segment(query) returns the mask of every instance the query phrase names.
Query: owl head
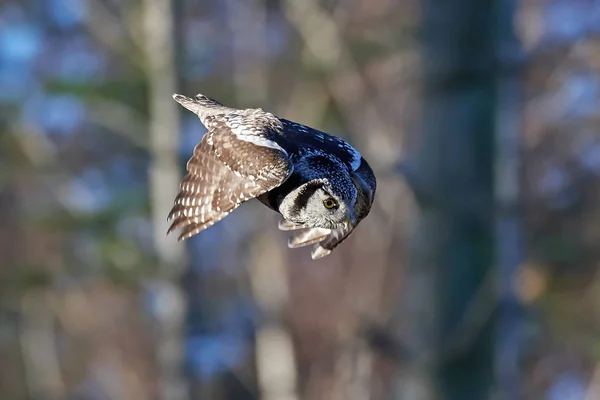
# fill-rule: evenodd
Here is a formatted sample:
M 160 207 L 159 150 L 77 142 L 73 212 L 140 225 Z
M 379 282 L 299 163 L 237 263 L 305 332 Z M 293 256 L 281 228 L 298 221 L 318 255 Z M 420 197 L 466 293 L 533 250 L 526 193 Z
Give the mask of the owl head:
M 301 185 L 289 193 L 283 200 L 280 206 L 280 211 L 287 220 L 307 226 L 333 229 L 343 226 L 355 226 L 357 221 L 354 210 L 358 193 L 356 188 L 350 178 L 344 179 L 342 175 L 333 180 L 326 178 L 312 180 Z

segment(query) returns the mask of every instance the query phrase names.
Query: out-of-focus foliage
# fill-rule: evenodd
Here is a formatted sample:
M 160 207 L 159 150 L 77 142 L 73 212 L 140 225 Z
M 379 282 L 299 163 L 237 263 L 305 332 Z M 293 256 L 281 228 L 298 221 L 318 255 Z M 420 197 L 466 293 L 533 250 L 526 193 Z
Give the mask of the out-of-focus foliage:
M 177 281 L 187 300 L 182 361 L 192 398 L 229 399 L 271 398 L 320 399 L 388 398 L 391 379 L 419 357 L 405 354 L 390 337 L 390 326 L 410 326 L 410 321 L 397 321 L 401 289 L 412 282 L 405 275 L 407 233 L 417 206 L 395 165 L 415 148 L 420 136 L 420 0 L 297 1 L 176 0 L 174 16 L 177 76 L 182 94 L 203 93 L 235 107 L 260 107 L 348 139 L 369 161 L 378 175 L 377 199 L 372 213 L 338 250 L 320 262 L 312 262 L 306 250 L 287 250 L 285 235 L 276 231 L 276 215 L 251 202 L 185 245 L 190 261 Z M 149 80 L 143 48 L 148 36 L 142 25 L 143 2 L 119 0 L 0 0 L 0 347 L 0 399 L 156 399 L 160 374 L 155 315 L 180 312 L 173 297 L 156 295 L 153 286 L 166 278 L 154 245 L 148 172 L 151 160 L 148 126 L 153 116 L 148 106 Z M 514 22 L 524 50 L 519 75 L 525 94 L 522 147 L 526 261 L 513 280 L 525 310 L 526 340 L 519 349 L 525 398 L 578 399 L 597 397 L 600 315 L 598 271 L 600 234 L 600 79 L 600 3 L 596 0 L 520 0 Z M 181 111 L 181 140 L 177 155 L 182 169 L 204 129 L 194 115 Z
M 530 396 L 543 390 L 550 399 L 585 397 L 589 380 L 596 386 L 595 365 L 598 361 L 598 287 L 597 276 L 599 256 L 598 205 L 598 167 L 598 113 L 600 98 L 598 90 L 599 65 L 598 19 L 600 15 L 600 4 L 592 1 L 551 1 L 538 4 L 524 1 L 516 18 L 520 36 L 527 51 L 521 76 L 526 92 L 526 106 L 523 112 L 524 136 L 523 141 L 524 183 L 527 247 L 527 261 L 516 278 L 521 298 L 528 307 L 529 335 L 523 357 L 528 375 L 526 389 Z M 594 398 L 598 392 L 590 392 L 587 398 Z

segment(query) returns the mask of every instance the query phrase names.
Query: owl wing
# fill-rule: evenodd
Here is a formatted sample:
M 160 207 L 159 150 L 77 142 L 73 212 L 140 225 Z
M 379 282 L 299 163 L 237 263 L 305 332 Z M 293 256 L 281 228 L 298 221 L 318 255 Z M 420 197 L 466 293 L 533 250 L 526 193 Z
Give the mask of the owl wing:
M 193 155 L 186 165 L 188 173 L 182 181 L 179 192 L 168 218 L 173 221 L 168 233 L 176 229 L 183 228 L 178 240 L 184 240 L 209 227 L 225 217 L 244 202 L 260 195 L 278 186 L 288 178 L 293 168 L 286 151 L 268 138 L 272 135 L 269 124 L 262 124 L 258 121 L 245 121 L 241 124 L 223 116 L 207 116 L 204 121 L 208 131 L 194 150 Z
M 355 213 L 358 222 L 354 225 L 345 225 L 335 229 L 313 228 L 306 228 L 301 225 L 292 223 L 288 221 L 281 221 L 278 229 L 286 231 L 298 231 L 288 240 L 288 247 L 293 248 L 306 246 L 315 244 L 311 253 L 312 260 L 324 257 L 330 254 L 332 250 L 345 240 L 353 231 L 361 220 L 367 216 L 370 211 L 375 196 L 376 184 L 376 179 L 370 167 L 364 158 L 360 157 L 360 163 L 357 169 L 351 173 L 351 177 L 358 190 L 358 195 L 355 207 Z

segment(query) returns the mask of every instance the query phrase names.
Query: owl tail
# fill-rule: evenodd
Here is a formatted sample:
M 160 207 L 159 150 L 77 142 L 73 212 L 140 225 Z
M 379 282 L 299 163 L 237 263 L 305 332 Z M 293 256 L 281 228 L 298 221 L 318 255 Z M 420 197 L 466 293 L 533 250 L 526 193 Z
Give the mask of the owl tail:
M 215 115 L 227 113 L 234 110 L 209 97 L 200 94 L 196 95 L 194 99 L 178 94 L 174 94 L 173 99 L 187 109 L 197 115 L 204 124 L 206 118 Z

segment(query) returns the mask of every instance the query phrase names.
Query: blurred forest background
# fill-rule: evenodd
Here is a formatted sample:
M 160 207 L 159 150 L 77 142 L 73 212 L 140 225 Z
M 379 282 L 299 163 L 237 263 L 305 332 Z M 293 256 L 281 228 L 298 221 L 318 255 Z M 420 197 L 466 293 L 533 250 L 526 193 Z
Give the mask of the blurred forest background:
M 0 399 L 161 400 L 210 399 L 310 400 L 315 399 L 600 399 L 600 30 L 600 0 L 589 0 L 223 0 L 0 0 Z M 367 158 L 378 176 L 378 192 L 372 213 L 332 256 L 311 262 L 308 249 L 287 250 L 285 234 L 276 230 L 277 215 L 253 201 L 183 245 L 165 236 L 168 214 L 188 157 L 205 131 L 200 122 L 170 99 L 174 93 L 206 94 L 234 107 L 259 107 L 347 139 Z

